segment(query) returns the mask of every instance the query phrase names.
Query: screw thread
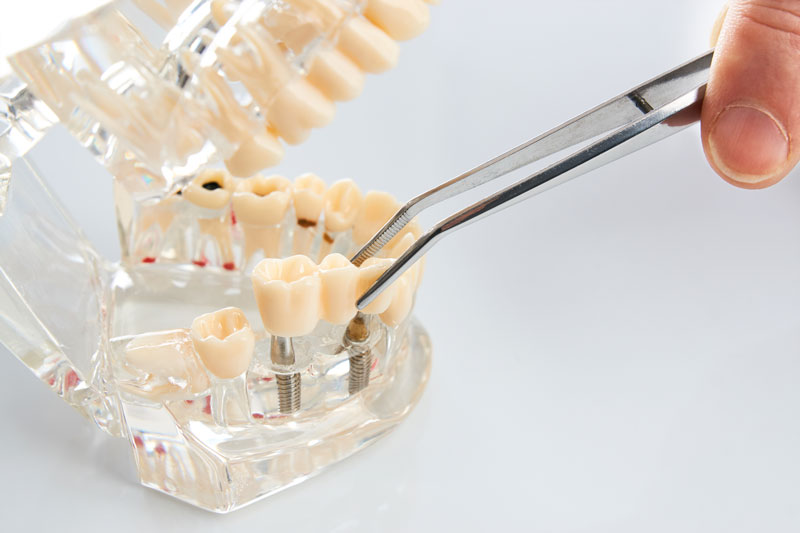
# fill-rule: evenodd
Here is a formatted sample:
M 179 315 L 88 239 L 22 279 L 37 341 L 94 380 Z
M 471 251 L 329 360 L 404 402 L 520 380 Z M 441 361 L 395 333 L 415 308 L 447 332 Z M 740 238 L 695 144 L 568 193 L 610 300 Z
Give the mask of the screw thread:
M 301 404 L 301 377 L 298 372 L 293 374 L 280 374 L 276 375 L 276 379 L 278 391 L 279 410 L 283 414 L 289 414 L 299 411 Z

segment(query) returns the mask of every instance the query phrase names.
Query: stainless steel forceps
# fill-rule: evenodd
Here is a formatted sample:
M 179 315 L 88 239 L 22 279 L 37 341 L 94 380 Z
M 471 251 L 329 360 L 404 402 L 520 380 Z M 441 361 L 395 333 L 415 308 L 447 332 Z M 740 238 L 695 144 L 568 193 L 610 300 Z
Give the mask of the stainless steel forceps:
M 357 303 L 358 309 L 363 309 L 430 249 L 441 238 L 453 231 L 638 150 L 676 133 L 698 121 L 708 79 L 713 54 L 713 50 L 629 91 L 526 143 L 416 197 L 403 206 L 362 248 L 351 260 L 357 266 L 380 251 L 400 230 L 418 214 L 429 207 L 491 181 L 541 159 L 582 143 L 592 142 L 561 160 L 471 205 L 443 220 L 422 236 L 361 296 Z

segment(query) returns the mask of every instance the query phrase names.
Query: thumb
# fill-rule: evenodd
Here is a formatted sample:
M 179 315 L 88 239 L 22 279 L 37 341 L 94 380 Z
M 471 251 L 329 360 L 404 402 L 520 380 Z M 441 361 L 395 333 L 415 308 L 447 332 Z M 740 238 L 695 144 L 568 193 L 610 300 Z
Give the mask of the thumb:
M 793 140 L 800 135 L 800 0 L 738 0 L 730 3 L 719 36 L 702 114 L 702 134 L 704 149 L 712 167 L 727 181 L 744 188 L 763 188 L 778 182 L 793 168 L 800 157 Z

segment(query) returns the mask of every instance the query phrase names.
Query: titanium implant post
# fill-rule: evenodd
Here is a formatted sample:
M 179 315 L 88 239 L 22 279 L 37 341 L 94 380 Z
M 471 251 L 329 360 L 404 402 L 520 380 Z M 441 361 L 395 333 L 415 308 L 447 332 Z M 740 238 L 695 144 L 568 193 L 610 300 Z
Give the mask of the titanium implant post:
M 369 330 L 366 320 L 366 316 L 359 312 L 351 321 L 348 325 L 345 334 L 345 345 L 349 353 L 349 384 L 348 388 L 350 395 L 355 394 L 367 387 L 370 380 L 370 375 L 373 357 L 371 348 L 368 344 Z
M 294 373 L 290 374 L 276 374 L 276 379 L 278 394 L 279 411 L 283 414 L 291 414 L 296 412 L 300 409 L 301 403 L 301 377 L 300 373 Z M 288 366 L 295 364 L 295 356 L 291 340 L 290 338 L 277 336 L 272 335 L 270 353 L 272 363 L 277 365 Z

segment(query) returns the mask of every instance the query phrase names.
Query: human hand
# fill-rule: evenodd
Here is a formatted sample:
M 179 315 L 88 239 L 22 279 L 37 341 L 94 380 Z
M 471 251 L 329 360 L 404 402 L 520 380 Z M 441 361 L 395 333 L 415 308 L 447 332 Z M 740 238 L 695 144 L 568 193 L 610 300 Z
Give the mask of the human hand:
M 756 189 L 773 185 L 787 175 L 800 159 L 800 146 L 796 145 L 800 130 L 800 0 L 732 0 L 722 13 L 715 26 L 712 42 L 717 45 L 702 113 L 702 140 L 707 157 L 714 170 L 728 182 L 743 188 Z

